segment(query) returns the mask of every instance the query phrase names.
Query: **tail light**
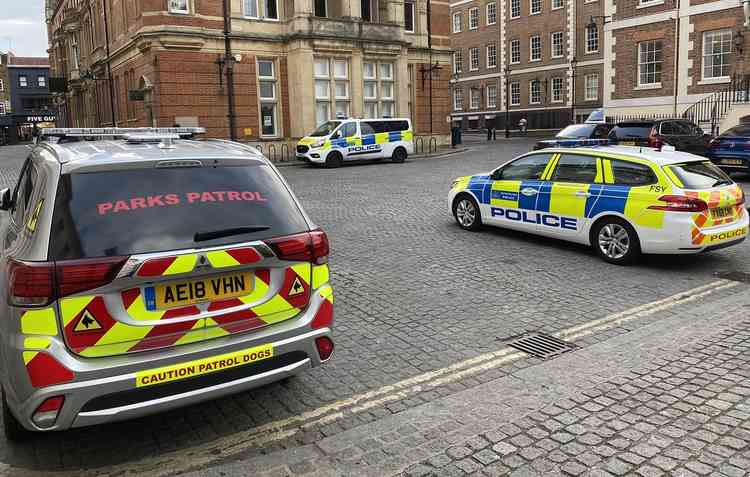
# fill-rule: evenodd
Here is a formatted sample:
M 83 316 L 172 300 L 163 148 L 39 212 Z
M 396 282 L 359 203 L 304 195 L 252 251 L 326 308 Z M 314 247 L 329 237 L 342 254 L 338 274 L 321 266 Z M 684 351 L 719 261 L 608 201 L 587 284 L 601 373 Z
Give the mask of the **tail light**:
M 326 263 L 329 252 L 329 243 L 326 235 L 320 228 L 307 233 L 303 233 L 267 240 L 266 242 L 280 260 L 299 261 L 311 262 L 315 264 L 321 264 Z
M 10 304 L 20 306 L 44 306 L 59 298 L 105 285 L 113 280 L 126 261 L 128 257 L 108 257 L 104 258 L 51 262 L 28 262 L 9 259 L 9 274 Z
M 319 356 L 321 361 L 325 361 L 330 358 L 334 350 L 334 345 L 331 339 L 325 336 L 323 337 L 318 337 L 315 341 Z
M 662 140 L 658 138 L 658 133 L 656 127 L 652 127 L 648 139 L 648 146 L 656 149 L 660 151 L 663 144 Z
M 704 201 L 698 198 L 676 195 L 665 195 L 658 198 L 658 200 L 665 203 L 664 205 L 653 205 L 649 206 L 649 209 L 677 212 L 702 212 L 708 210 L 708 204 Z
M 41 428 L 47 428 L 52 426 L 55 422 L 60 410 L 64 403 L 64 396 L 56 396 L 47 399 L 37 408 L 32 417 L 34 423 Z

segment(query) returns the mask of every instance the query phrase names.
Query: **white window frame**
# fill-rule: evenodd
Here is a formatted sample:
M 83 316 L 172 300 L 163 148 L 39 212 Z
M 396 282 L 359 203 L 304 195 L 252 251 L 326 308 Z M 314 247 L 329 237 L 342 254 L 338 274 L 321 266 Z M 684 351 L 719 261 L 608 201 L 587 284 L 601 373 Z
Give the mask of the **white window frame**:
M 456 87 L 453 91 L 453 107 L 454 111 L 459 111 L 463 110 L 463 106 L 462 89 L 458 87 Z
M 47 87 L 47 85 L 46 76 L 40 75 L 38 76 L 37 77 L 37 86 L 41 88 L 43 88 Z
M 452 33 L 461 33 L 462 31 L 462 16 L 461 12 L 457 12 L 453 14 L 452 19 Z
M 190 14 L 191 10 L 191 0 L 185 0 L 185 9 L 173 8 L 177 5 L 173 2 L 178 2 L 181 0 L 168 0 L 168 12 L 171 14 L 180 14 L 184 15 L 186 14 Z
M 584 80 L 584 101 L 597 101 L 599 97 L 598 95 L 599 89 L 599 74 L 595 73 L 585 75 Z M 590 88 L 589 81 L 595 80 L 595 88 Z M 590 90 L 593 90 L 594 94 L 590 96 Z
M 542 44 L 540 35 L 533 35 L 529 37 L 529 62 L 537 62 L 542 61 Z M 537 40 L 538 46 L 538 50 L 539 54 L 538 58 L 534 58 L 534 40 Z
M 599 53 L 599 33 L 598 26 L 594 25 L 585 27 L 585 32 L 586 37 L 585 42 L 585 53 L 588 54 Z M 590 48 L 592 42 L 595 42 L 596 49 Z
M 367 76 L 363 74 L 363 111 L 366 111 L 368 105 L 374 105 L 377 115 L 382 116 L 386 104 L 392 113 L 391 117 L 396 116 L 397 105 L 396 98 L 397 89 L 395 73 L 396 66 L 395 63 L 387 61 L 385 62 L 367 59 L 362 63 L 367 64 L 372 64 L 375 72 L 374 76 Z M 367 83 L 374 84 L 375 90 L 375 97 L 370 96 L 364 97 L 365 85 Z M 389 77 L 383 74 L 383 65 L 389 65 Z M 390 96 L 385 96 L 384 91 L 390 90 Z
M 5 106 L 5 102 L 1 101 L 0 102 L 0 115 L 2 115 L 6 114 Z
M 644 53 L 642 47 L 653 43 L 655 44 L 659 42 L 660 46 L 658 50 L 654 49 L 654 55 L 657 50 L 663 53 L 663 44 L 661 39 L 655 39 L 653 40 L 648 40 L 637 43 L 637 54 L 638 70 L 637 85 L 640 87 L 650 87 L 654 88 L 661 87 L 661 78 L 663 58 L 658 62 L 654 61 L 644 61 L 643 57 Z M 659 80 L 651 83 L 641 83 L 642 73 L 642 67 L 648 64 L 658 64 L 659 68 L 658 72 Z M 656 76 L 655 72 L 653 76 Z
M 645 8 L 664 4 L 664 0 L 639 0 L 637 5 L 636 8 Z M 595 0 L 590 0 L 593 1 L 597 1 Z M 589 2 L 584 2 L 587 3 Z
M 487 108 L 489 109 L 496 108 L 497 106 L 497 85 L 488 85 L 485 92 L 486 96 L 486 100 Z M 490 95 L 490 89 L 494 90 L 494 96 Z M 492 98 L 494 99 L 491 103 L 490 99 Z
M 564 55 L 565 45 L 565 41 L 564 32 L 559 31 L 551 33 L 551 58 L 562 58 Z M 560 48 L 560 53 L 555 55 L 555 36 L 559 34 L 560 42 L 559 44 Z
M 416 15 L 416 0 L 405 0 L 404 3 L 405 12 L 404 13 L 404 28 L 407 33 L 415 33 L 417 20 Z M 411 5 L 412 21 L 411 29 L 410 30 L 406 24 L 406 13 L 407 5 Z M 371 1 L 369 0 L 361 0 L 364 1 Z
M 19 75 L 18 79 L 19 87 L 24 87 L 22 88 L 28 87 L 28 76 L 24 75 Z
M 493 25 L 497 23 L 497 7 L 495 2 L 491 2 L 486 5 L 485 11 L 486 9 L 486 25 Z M 490 21 L 491 16 L 490 11 L 490 7 L 492 7 L 492 16 L 494 16 L 494 21 Z
M 497 67 L 497 47 L 495 43 L 491 43 L 486 46 L 486 69 L 492 69 Z M 494 55 L 490 55 L 490 50 L 494 50 Z M 494 62 L 490 60 L 494 57 Z
M 468 28 L 470 31 L 479 29 L 480 20 L 479 7 L 473 7 L 468 9 L 468 13 L 469 19 Z
M 551 99 L 551 103 L 562 103 L 564 100 L 564 81 L 562 77 L 553 77 L 551 81 L 551 92 L 552 90 Z M 557 100 L 555 97 L 555 90 L 556 92 L 555 83 L 559 81 L 559 90 L 557 90 L 559 93 L 559 97 Z
M 517 19 L 521 17 L 521 5 L 520 0 L 510 0 L 510 18 L 513 19 Z M 514 13 L 515 10 L 515 15 Z
M 538 15 L 542 13 L 543 7 L 543 0 L 529 0 L 529 5 L 530 15 Z M 537 7 L 538 5 L 538 10 L 534 10 L 535 3 Z
M 4 84 L 4 80 L 0 78 L 0 92 L 4 92 L 5 90 Z
M 512 65 L 521 63 L 521 43 L 520 39 L 512 39 L 510 43 L 509 54 L 510 55 L 509 62 Z M 517 47 L 517 57 L 518 59 L 514 61 L 514 45 L 518 46 Z
M 509 85 L 509 91 L 508 93 L 510 98 L 509 102 L 511 106 L 520 106 L 521 102 L 521 98 L 520 81 L 511 81 Z M 514 89 L 517 89 L 517 93 L 518 94 L 514 95 Z M 517 98 L 514 100 L 514 96 Z
M 565 0 L 552 0 L 551 3 L 551 10 L 555 10 L 563 8 L 565 3 Z M 589 0 L 584 0 L 587 1 Z
M 530 80 L 529 83 L 529 104 L 541 104 L 541 81 L 535 80 Z M 537 89 L 538 97 L 536 101 L 534 99 L 534 90 L 533 86 L 537 84 Z
M 271 138 L 280 137 L 281 133 L 279 125 L 279 95 L 277 91 L 278 85 L 277 62 L 271 58 L 256 58 L 256 64 L 258 91 L 258 107 L 260 126 L 259 132 L 261 137 L 267 137 Z M 263 133 L 263 125 L 262 108 L 263 104 L 272 105 L 274 113 L 273 124 L 274 130 L 273 134 L 267 134 Z M 263 97 L 261 94 L 261 83 L 271 83 L 273 88 L 273 97 Z M 261 76 L 260 62 L 270 63 L 272 69 L 271 76 Z
M 730 74 L 718 76 L 707 76 L 706 61 L 707 57 L 714 56 L 722 57 L 725 53 L 721 52 L 717 54 L 712 53 L 706 54 L 707 38 L 713 36 L 718 36 L 722 45 L 726 44 L 729 48 L 727 52 L 730 56 L 733 52 L 733 34 L 731 29 L 721 29 L 719 30 L 704 31 L 702 35 L 702 56 L 701 60 L 702 64 L 702 71 L 701 76 L 702 80 L 714 81 L 721 80 L 726 80 L 730 78 Z M 728 74 L 731 68 L 732 62 L 732 57 L 729 62 L 721 65 L 722 69 L 726 66 Z M 722 37 L 727 34 L 729 34 L 729 41 L 724 41 Z
M 478 71 L 481 66 L 480 56 L 478 47 L 473 47 L 469 49 L 470 60 L 469 67 L 469 71 Z M 474 61 L 476 58 L 476 66 L 475 68 Z
M 474 110 L 480 108 L 481 104 L 481 92 L 479 87 L 473 87 L 469 89 L 470 97 L 470 109 Z
M 260 19 L 261 17 L 260 7 L 259 0 L 243 0 L 242 5 L 243 17 L 249 19 Z M 248 14 L 246 6 L 251 2 L 255 3 L 255 8 L 257 15 L 253 16 L 253 15 Z
M 462 50 L 458 49 L 453 52 L 453 70 L 454 74 L 458 74 L 463 72 L 463 65 Z

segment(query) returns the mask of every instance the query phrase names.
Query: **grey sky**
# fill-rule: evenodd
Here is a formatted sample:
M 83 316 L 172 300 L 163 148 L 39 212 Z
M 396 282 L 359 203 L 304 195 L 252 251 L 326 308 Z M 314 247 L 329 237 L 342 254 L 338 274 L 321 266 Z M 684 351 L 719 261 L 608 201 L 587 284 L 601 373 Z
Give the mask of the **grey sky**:
M 0 50 L 4 51 L 10 49 L 18 56 L 47 56 L 47 35 L 44 17 L 44 0 L 0 0 Z

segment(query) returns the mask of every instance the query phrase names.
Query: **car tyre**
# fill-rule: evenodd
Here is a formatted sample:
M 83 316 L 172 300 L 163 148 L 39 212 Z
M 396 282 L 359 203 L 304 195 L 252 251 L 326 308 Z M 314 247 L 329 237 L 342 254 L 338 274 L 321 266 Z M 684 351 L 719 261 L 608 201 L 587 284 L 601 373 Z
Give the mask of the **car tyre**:
M 35 434 L 23 427 L 9 409 L 4 391 L 3 390 L 2 401 L 3 427 L 6 438 L 10 441 L 15 442 L 22 442 L 28 440 Z
M 608 217 L 597 222 L 591 234 L 591 243 L 594 249 L 601 258 L 610 263 L 618 265 L 630 265 L 640 256 L 641 252 L 639 239 L 636 232 L 630 224 L 624 220 L 616 217 Z
M 325 162 L 325 168 L 337 168 L 342 166 L 343 162 L 343 158 L 340 152 L 332 152 L 327 155 Z
M 475 231 L 480 229 L 482 225 L 481 215 L 479 207 L 474 198 L 466 194 L 458 196 L 454 201 L 453 208 L 453 214 L 455 219 L 459 226 L 465 230 Z
M 404 163 L 408 155 L 406 150 L 402 147 L 399 147 L 394 150 L 392 157 L 392 162 L 397 163 Z

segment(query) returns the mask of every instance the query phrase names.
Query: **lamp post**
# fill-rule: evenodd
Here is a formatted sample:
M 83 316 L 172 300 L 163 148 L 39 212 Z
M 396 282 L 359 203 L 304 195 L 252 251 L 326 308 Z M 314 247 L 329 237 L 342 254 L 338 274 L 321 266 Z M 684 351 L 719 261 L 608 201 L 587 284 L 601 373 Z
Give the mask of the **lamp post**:
M 510 138 L 509 116 L 510 94 L 510 88 L 509 90 L 510 82 L 510 73 L 509 62 L 506 57 L 505 78 L 505 93 L 506 91 L 505 100 L 505 139 Z
M 572 81 L 571 88 L 571 103 L 572 119 L 572 123 L 575 124 L 576 122 L 575 106 L 576 94 L 576 70 L 577 60 L 575 56 L 570 60 L 571 70 L 571 77 Z

